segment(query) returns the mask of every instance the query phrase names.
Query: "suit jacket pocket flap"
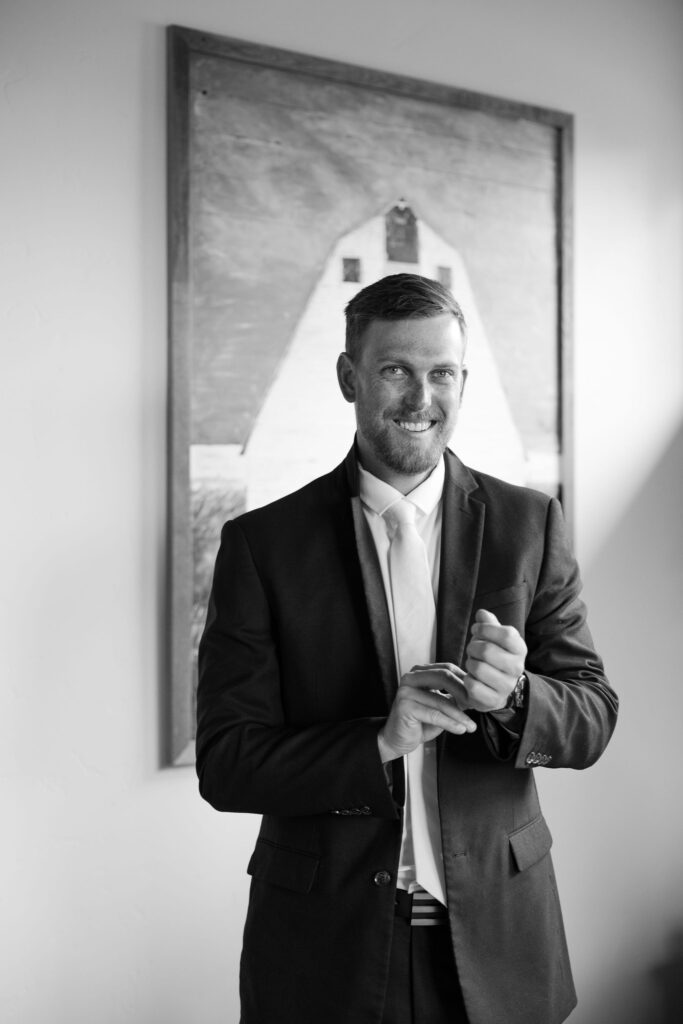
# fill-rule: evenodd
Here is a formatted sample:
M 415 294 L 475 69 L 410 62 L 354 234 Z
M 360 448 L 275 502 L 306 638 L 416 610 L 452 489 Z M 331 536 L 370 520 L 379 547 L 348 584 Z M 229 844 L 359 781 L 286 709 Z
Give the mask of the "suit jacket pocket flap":
M 542 814 L 525 826 L 509 835 L 510 846 L 514 860 L 519 871 L 523 871 L 542 859 L 550 851 L 552 844 L 552 837 Z
M 281 846 L 259 838 L 247 868 L 247 873 L 260 880 L 292 890 L 305 893 L 309 892 L 313 886 L 319 863 L 319 857 L 314 854 Z

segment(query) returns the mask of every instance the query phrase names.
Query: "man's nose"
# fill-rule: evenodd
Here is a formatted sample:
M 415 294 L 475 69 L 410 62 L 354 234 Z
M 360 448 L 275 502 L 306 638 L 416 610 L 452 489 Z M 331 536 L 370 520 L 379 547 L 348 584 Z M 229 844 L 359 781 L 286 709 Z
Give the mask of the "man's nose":
M 411 380 L 406 396 L 406 400 L 410 408 L 414 410 L 420 410 L 428 407 L 431 401 L 431 389 L 427 378 L 416 378 Z

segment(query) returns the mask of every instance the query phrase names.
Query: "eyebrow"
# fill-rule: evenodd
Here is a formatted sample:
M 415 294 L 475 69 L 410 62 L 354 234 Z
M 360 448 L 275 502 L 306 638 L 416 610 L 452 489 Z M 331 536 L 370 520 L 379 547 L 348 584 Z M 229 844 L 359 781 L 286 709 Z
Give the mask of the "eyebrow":
M 412 365 L 410 357 L 402 356 L 394 356 L 390 354 L 378 360 L 378 365 Z M 449 361 L 445 361 L 436 363 L 430 366 L 430 369 L 461 369 L 464 363 Z

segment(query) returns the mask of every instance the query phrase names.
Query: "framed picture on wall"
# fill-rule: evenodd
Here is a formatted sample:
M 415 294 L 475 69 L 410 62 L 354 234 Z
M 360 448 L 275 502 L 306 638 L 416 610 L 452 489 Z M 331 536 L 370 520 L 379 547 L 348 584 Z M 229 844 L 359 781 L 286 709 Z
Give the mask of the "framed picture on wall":
M 469 466 L 558 495 L 571 520 L 570 339 L 571 115 L 410 78 L 172 26 L 168 31 L 170 399 L 169 407 L 170 671 L 168 761 L 182 765 L 193 762 L 197 653 L 222 523 L 240 513 L 281 496 L 336 466 L 354 438 L 353 410 L 338 394 L 334 363 L 344 344 L 344 306 L 359 289 L 387 274 L 410 271 L 438 279 L 452 289 L 468 320 L 468 384 L 452 447 Z

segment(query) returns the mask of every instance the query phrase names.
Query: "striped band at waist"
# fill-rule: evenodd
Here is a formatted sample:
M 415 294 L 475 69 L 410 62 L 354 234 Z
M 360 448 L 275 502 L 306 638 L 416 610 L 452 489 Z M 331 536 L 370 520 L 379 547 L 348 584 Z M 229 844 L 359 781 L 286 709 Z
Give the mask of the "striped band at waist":
M 412 893 L 397 888 L 395 896 L 395 915 L 410 921 L 411 926 L 442 926 L 448 924 L 448 913 L 446 907 L 424 890 L 420 889 Z

